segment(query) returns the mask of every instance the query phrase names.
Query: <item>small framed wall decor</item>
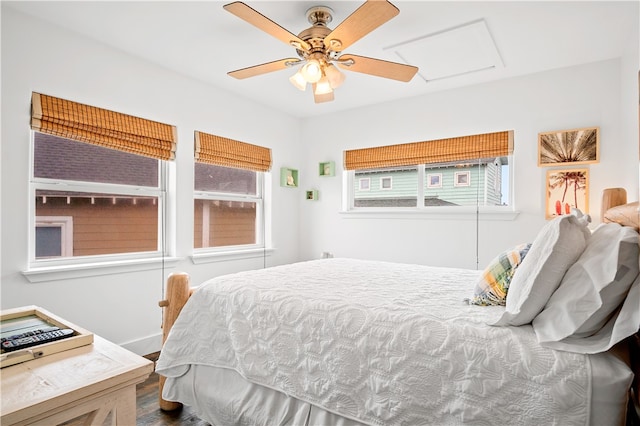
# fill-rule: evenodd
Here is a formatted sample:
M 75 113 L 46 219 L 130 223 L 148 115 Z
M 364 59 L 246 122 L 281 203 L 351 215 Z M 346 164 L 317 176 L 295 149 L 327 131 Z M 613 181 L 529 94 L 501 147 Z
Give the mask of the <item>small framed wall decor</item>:
M 284 187 L 298 187 L 298 170 L 289 168 L 282 167 L 280 175 L 280 185 Z
M 318 190 L 307 190 L 305 196 L 306 200 L 318 200 Z
M 546 176 L 546 211 L 545 215 L 546 219 L 552 219 L 561 215 L 570 214 L 572 208 L 578 208 L 583 214 L 588 214 L 589 196 L 589 170 L 585 168 L 568 169 L 548 170 Z
M 335 162 L 331 161 L 327 161 L 329 162 L 323 162 L 319 163 L 319 176 L 335 176 Z
M 599 162 L 599 127 L 591 127 L 540 133 L 538 135 L 538 166 L 544 167 L 551 166 L 589 164 Z

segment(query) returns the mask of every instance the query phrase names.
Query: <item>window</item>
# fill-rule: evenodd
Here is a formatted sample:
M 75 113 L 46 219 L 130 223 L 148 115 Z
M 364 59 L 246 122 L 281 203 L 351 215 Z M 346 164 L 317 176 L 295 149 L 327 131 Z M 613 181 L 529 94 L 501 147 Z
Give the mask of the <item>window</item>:
M 454 177 L 454 186 L 458 187 L 463 186 L 470 186 L 470 173 L 469 171 L 465 171 L 463 172 L 455 172 Z
M 361 191 L 369 191 L 370 189 L 370 178 L 359 178 L 358 180 L 359 184 L 359 188 L 357 188 Z
M 359 182 L 358 186 L 354 188 L 353 203 L 353 207 L 376 207 L 380 208 L 391 207 L 415 207 L 417 204 L 417 167 L 402 167 L 404 168 L 359 170 L 354 173 L 355 178 Z M 396 185 L 392 185 L 395 178 Z M 362 182 L 366 182 L 364 189 Z
M 431 141 L 345 151 L 345 162 L 347 189 L 345 210 L 370 207 L 385 208 L 416 208 L 451 206 L 507 206 L 509 198 L 509 161 L 513 148 L 513 131 L 501 132 Z M 362 181 L 378 176 L 379 187 L 363 188 Z
M 90 255 L 92 263 L 120 258 L 127 259 L 157 256 L 163 252 L 164 235 L 162 231 L 166 165 L 163 159 L 171 159 L 175 148 L 175 127 L 44 95 L 33 93 L 32 98 L 32 171 L 30 185 L 32 196 L 32 234 L 30 248 L 31 266 L 44 266 L 43 261 L 54 266 L 87 262 Z
M 510 172 L 510 168 L 508 164 L 498 164 L 495 166 L 501 170 L 500 186 L 495 188 L 495 193 L 501 197 L 501 205 L 510 205 L 510 197 L 509 184 L 510 180 L 509 177 Z
M 36 216 L 36 258 L 42 259 L 44 258 L 67 257 L 73 255 L 73 217 L 69 216 Z
M 438 188 L 442 187 L 442 173 L 429 173 L 431 174 L 427 174 L 427 187 L 430 188 Z
M 271 157 L 268 149 L 196 131 L 196 157 L 194 183 L 194 249 L 203 250 L 222 250 L 264 247 L 265 216 L 264 211 L 264 172 L 270 167 Z
M 387 176 L 380 178 L 380 188 L 383 190 L 391 190 L 392 188 L 392 177 L 390 176 Z
M 258 245 L 262 243 L 261 235 L 262 225 L 259 221 L 262 217 L 262 184 L 261 173 L 249 170 L 245 170 L 207 164 L 195 163 L 194 239 L 194 249 L 203 248 L 248 245 Z
M 35 248 L 35 260 L 56 257 L 75 257 L 146 252 L 155 254 L 161 250 L 161 237 L 160 228 L 163 199 L 163 190 L 160 185 L 160 161 L 155 159 L 34 132 L 34 161 L 32 187 L 34 191 L 36 225 Z M 40 217 L 46 217 L 50 223 L 62 223 L 65 218 L 71 218 L 65 225 L 71 238 L 69 245 L 70 249 L 61 251 L 58 256 L 52 256 L 41 246 L 46 242 L 44 234 L 50 235 L 55 231 L 42 229 L 43 225 Z

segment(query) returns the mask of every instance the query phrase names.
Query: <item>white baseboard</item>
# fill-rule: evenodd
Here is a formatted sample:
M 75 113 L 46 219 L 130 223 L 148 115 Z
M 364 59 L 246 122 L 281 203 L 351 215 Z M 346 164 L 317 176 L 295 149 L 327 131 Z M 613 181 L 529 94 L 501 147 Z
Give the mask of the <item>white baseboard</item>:
M 141 356 L 151 354 L 160 351 L 162 346 L 162 333 L 157 333 L 159 334 L 149 336 L 144 338 L 124 343 L 120 345 L 126 349 Z

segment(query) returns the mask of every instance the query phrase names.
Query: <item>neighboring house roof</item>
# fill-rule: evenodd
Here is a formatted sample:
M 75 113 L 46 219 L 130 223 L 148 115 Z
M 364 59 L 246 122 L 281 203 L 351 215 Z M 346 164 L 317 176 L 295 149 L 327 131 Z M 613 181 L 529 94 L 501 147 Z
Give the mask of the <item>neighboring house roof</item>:
M 214 191 L 230 193 L 256 194 L 256 173 L 249 170 L 240 169 L 218 166 L 200 163 L 196 163 L 194 170 L 194 175 L 195 189 L 203 191 Z
M 46 134 L 35 132 L 34 167 L 34 173 L 36 177 L 55 179 L 100 182 L 146 186 L 158 186 L 158 160 L 86 143 L 74 141 Z
M 450 202 L 440 199 L 437 197 L 425 197 L 424 204 L 426 206 L 457 206 L 458 204 Z
M 74 141 L 52 135 L 35 132 L 34 166 L 35 176 L 42 178 L 149 186 L 158 186 L 158 160 L 86 143 Z M 195 169 L 195 188 L 202 190 L 256 194 L 256 172 L 198 163 Z M 78 196 L 81 194 L 67 191 L 45 191 L 39 190 L 37 195 Z M 103 193 L 83 193 L 81 197 L 110 198 Z M 120 196 L 116 198 L 145 198 L 143 197 L 127 197 Z

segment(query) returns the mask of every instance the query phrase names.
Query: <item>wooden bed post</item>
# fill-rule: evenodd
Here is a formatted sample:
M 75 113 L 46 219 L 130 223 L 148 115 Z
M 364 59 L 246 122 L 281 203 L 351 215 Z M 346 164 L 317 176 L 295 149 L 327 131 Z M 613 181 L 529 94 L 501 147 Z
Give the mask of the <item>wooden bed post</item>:
M 189 275 L 185 273 L 173 273 L 168 276 L 166 292 L 166 299 L 159 302 L 159 306 L 164 310 L 163 314 L 162 329 L 162 344 L 164 344 L 170 331 L 182 308 L 189 298 L 192 292 L 189 281 Z M 159 402 L 160 408 L 164 411 L 170 411 L 178 409 L 183 406 L 180 402 L 167 401 L 162 398 L 162 392 L 165 380 L 165 377 L 159 375 Z

